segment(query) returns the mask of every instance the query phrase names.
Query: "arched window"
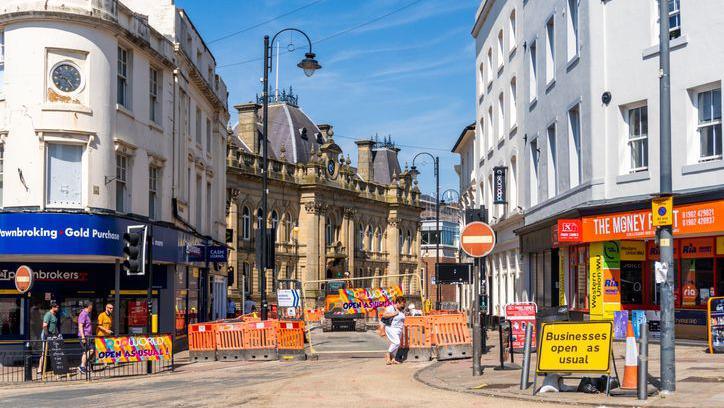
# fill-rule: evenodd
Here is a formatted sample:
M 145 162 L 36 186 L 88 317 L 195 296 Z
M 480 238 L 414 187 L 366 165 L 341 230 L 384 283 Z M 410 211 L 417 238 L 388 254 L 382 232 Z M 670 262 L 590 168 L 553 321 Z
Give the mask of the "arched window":
M 407 251 L 408 255 L 412 255 L 412 241 L 411 232 L 409 229 L 407 232 Z
M 335 237 L 335 230 L 333 221 L 331 219 L 327 219 L 326 221 L 325 230 L 325 236 L 326 246 L 330 246 L 334 245 Z
M 364 227 L 361 225 L 359 225 L 358 232 L 358 242 L 357 247 L 361 250 L 365 249 L 364 248 Z
M 372 251 L 373 243 L 373 232 L 371 224 L 367 229 L 367 245 L 368 251 Z
M 249 208 L 245 206 L 242 211 L 242 236 L 244 240 L 249 240 L 250 238 L 250 231 L 251 227 L 250 220 L 250 212 Z
M 257 229 L 263 229 L 261 228 L 265 225 L 262 222 L 262 210 L 260 207 L 257 211 Z
M 278 216 L 278 212 L 277 214 L 276 210 L 273 210 L 271 214 L 271 225 L 273 233 L 274 232 L 274 230 L 275 232 L 279 222 Z
M 242 267 L 242 273 L 244 280 L 244 290 L 247 294 L 251 294 L 252 283 L 251 270 L 250 264 L 247 262 L 243 262 Z
M 293 233 L 294 224 L 292 219 L 291 218 L 291 214 L 287 213 L 284 217 L 285 231 L 285 236 L 288 238 L 289 242 L 293 242 L 294 238 Z
M 378 227 L 375 234 L 376 242 L 376 251 L 379 252 L 383 252 L 382 241 L 382 234 L 380 229 Z
M 402 230 L 399 230 L 399 251 L 401 254 L 404 253 L 404 236 Z

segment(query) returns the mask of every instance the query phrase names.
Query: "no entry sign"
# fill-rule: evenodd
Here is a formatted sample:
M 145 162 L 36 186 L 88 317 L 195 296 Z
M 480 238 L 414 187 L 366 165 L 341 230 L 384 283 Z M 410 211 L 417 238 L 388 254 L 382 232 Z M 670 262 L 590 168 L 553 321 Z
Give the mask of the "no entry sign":
M 33 273 L 32 269 L 25 265 L 21 265 L 17 270 L 15 276 L 15 285 L 17 290 L 22 294 L 26 293 L 32 288 L 33 280 Z
M 494 247 L 496 242 L 495 233 L 491 227 L 487 224 L 482 222 L 471 222 L 465 226 L 461 235 L 461 245 L 464 252 L 472 257 L 483 257 L 489 254 Z

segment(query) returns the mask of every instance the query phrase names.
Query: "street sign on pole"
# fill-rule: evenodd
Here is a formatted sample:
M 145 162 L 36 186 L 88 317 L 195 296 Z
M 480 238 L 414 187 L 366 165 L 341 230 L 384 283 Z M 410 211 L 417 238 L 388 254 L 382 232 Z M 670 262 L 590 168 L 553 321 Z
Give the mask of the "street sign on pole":
M 673 196 L 669 196 L 665 197 L 654 198 L 652 201 L 652 220 L 653 226 L 668 226 L 673 224 Z
M 464 252 L 470 256 L 475 258 L 487 256 L 494 248 L 496 241 L 495 233 L 491 227 L 487 224 L 482 222 L 471 222 L 465 226 L 461 234 L 461 246 Z

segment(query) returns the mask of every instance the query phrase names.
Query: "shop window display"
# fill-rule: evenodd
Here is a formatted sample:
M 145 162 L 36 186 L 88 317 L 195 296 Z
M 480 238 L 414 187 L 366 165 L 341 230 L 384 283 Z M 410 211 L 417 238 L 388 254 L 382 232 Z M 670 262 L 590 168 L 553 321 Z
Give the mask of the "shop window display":
M 643 303 L 643 262 L 635 261 L 620 261 L 620 268 L 621 290 L 621 304 L 642 305 Z
M 21 299 L 15 298 L 0 298 L 0 335 L 21 335 Z
M 681 286 L 682 290 L 681 297 L 681 303 L 683 307 L 705 307 L 708 299 L 714 291 L 714 261 L 711 257 L 701 259 L 685 259 L 681 261 Z

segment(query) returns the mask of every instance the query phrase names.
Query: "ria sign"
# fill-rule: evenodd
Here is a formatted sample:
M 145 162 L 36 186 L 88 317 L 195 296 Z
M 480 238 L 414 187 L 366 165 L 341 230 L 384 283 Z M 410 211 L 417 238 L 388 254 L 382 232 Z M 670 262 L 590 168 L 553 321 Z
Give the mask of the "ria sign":
M 580 219 L 559 219 L 557 222 L 558 241 L 562 243 L 565 242 L 574 243 L 581 242 L 582 238 L 582 224 Z

